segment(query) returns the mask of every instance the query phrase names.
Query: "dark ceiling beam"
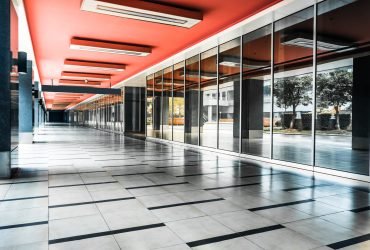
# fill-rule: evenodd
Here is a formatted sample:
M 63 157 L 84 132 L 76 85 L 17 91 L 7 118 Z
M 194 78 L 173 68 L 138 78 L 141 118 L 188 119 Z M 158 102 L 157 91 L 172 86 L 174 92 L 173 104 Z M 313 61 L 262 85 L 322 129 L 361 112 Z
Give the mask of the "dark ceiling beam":
M 42 92 L 53 92 L 58 93 L 56 92 L 71 93 L 76 93 L 95 94 L 103 94 L 120 95 L 121 93 L 121 89 L 105 88 L 83 87 L 85 86 L 60 86 L 46 85 L 42 85 Z

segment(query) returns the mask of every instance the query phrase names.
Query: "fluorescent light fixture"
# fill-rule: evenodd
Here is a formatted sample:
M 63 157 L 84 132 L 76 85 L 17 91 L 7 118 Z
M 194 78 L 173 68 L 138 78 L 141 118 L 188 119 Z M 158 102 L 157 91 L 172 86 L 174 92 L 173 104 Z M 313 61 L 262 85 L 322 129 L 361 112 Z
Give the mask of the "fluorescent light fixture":
M 121 54 L 133 56 L 148 56 L 151 52 L 151 48 L 147 46 L 127 44 L 109 41 L 94 40 L 90 39 L 80 38 L 72 38 L 71 40 L 70 49 L 105 53 Z
M 103 14 L 138 20 L 163 24 L 188 28 L 192 27 L 203 20 L 203 15 L 201 12 L 162 4 L 163 3 L 158 3 L 140 0 L 83 0 L 81 6 L 81 10 Z
M 309 48 L 313 48 L 314 43 L 312 34 L 299 33 L 287 36 L 282 39 L 282 44 L 287 45 L 302 47 Z M 332 39 L 322 36 L 318 36 L 317 39 L 317 49 L 320 50 L 325 51 L 340 50 L 349 49 L 347 48 L 351 46 L 351 43 L 347 42 L 340 41 Z
M 112 79 L 110 78 L 112 77 L 108 74 L 87 73 L 75 72 L 65 72 L 65 71 L 61 73 L 61 76 L 66 79 L 70 79 L 89 80 L 93 80 L 104 81 Z
M 244 59 L 243 66 L 243 68 L 256 69 L 267 67 L 269 67 L 271 62 L 267 61 L 250 59 Z M 238 57 L 229 56 L 225 56 L 220 58 L 220 62 L 219 65 L 220 65 L 228 67 L 240 67 L 240 58 Z
M 64 63 L 66 67 L 73 68 L 79 68 L 92 70 L 111 71 L 118 72 L 122 72 L 126 69 L 124 64 L 112 63 L 103 62 L 89 61 L 66 59 Z
M 60 79 L 59 82 L 59 84 L 63 84 L 80 85 L 101 85 L 101 82 L 99 81 L 87 81 L 81 80 L 65 79 Z

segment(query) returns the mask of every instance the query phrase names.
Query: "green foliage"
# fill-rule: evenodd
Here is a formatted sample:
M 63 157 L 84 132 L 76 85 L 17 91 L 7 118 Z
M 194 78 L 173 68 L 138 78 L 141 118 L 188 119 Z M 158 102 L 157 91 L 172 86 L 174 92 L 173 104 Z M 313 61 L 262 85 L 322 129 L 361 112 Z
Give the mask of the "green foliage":
M 347 103 L 352 101 L 352 83 L 353 79 L 352 72 L 348 72 L 347 70 L 338 70 L 327 73 L 318 74 L 317 81 L 317 93 L 320 107 L 326 108 L 329 106 L 339 107 Z
M 312 77 L 307 75 L 300 77 L 293 76 L 295 77 L 290 77 L 277 80 L 274 85 L 274 96 L 276 101 L 276 105 L 281 108 L 287 109 L 288 107 L 292 107 L 294 113 L 297 106 L 301 104 L 303 105 L 307 105 L 311 103 L 312 99 L 310 95 L 312 86 Z

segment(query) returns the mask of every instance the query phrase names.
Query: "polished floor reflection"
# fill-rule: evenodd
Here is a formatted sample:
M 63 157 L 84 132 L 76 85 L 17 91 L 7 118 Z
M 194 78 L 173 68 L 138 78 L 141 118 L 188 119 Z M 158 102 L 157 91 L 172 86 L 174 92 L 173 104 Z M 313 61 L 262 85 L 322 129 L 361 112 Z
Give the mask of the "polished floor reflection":
M 190 151 L 178 146 L 169 146 L 133 139 L 88 128 L 62 126 L 61 124 L 51 124 L 42 128 L 35 144 L 21 147 L 13 154 L 14 179 L 0 181 L 0 249 L 165 249 L 169 250 L 194 249 L 323 249 L 370 249 L 370 200 L 369 187 L 348 186 L 334 182 L 276 168 L 264 163 L 249 163 L 234 157 L 205 152 Z

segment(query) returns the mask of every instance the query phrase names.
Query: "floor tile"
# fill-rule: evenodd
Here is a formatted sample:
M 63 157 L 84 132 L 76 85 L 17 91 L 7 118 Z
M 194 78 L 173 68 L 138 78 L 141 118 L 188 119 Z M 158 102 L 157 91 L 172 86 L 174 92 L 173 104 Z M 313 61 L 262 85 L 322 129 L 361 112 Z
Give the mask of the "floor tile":
M 49 250 L 81 250 L 85 249 L 92 250 L 119 250 L 120 248 L 115 240 L 113 236 L 106 236 L 102 237 L 98 237 L 86 239 L 67 242 L 55 244 L 50 245 Z

